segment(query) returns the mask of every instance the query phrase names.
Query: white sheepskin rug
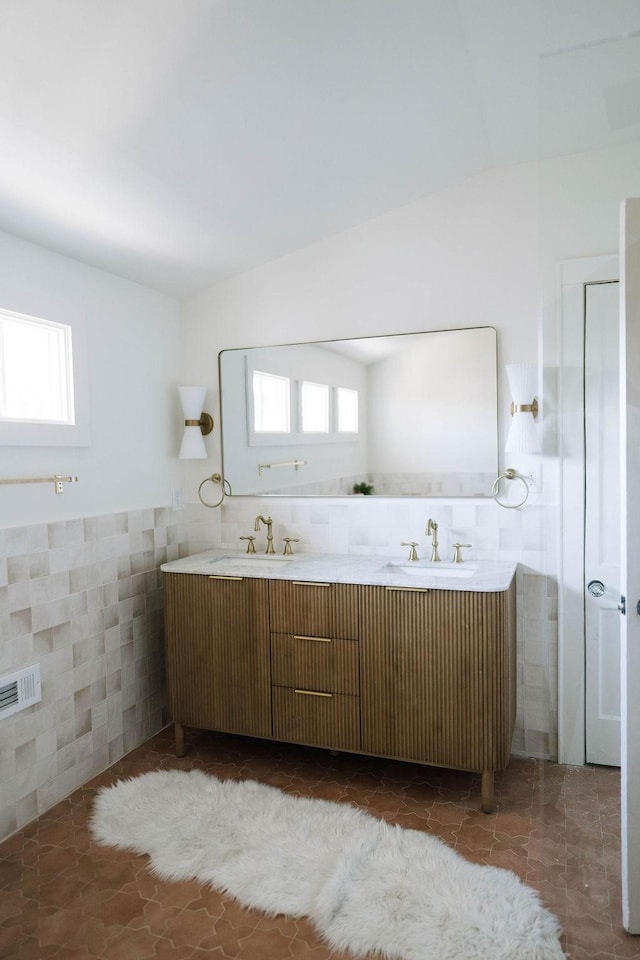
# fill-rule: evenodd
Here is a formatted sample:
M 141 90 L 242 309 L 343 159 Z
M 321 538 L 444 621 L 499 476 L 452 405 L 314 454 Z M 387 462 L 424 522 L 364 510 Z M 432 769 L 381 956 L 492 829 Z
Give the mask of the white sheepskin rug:
M 562 960 L 557 920 L 541 905 L 535 892 L 507 870 L 471 864 L 437 839 L 423 833 L 389 825 L 352 806 L 316 799 L 297 798 L 255 781 L 223 781 L 200 772 L 162 771 L 149 773 L 100 790 L 90 825 L 97 841 L 151 856 L 151 868 L 164 879 L 197 879 L 235 897 L 241 903 L 273 915 L 308 916 L 329 945 L 361 957 L 373 953 L 396 960 Z

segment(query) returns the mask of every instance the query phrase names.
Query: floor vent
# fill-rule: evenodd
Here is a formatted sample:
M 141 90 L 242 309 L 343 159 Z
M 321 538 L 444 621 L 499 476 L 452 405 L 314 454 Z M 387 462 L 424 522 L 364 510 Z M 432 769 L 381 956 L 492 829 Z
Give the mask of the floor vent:
M 36 664 L 0 678 L 0 720 L 8 716 L 41 701 L 40 665 Z

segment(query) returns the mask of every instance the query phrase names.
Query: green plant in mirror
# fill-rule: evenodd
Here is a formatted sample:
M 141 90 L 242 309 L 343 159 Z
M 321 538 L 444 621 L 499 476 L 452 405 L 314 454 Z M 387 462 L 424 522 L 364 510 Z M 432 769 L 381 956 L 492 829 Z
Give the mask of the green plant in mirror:
M 354 485 L 353 489 L 353 493 L 367 495 L 371 495 L 374 491 L 373 485 L 365 482 L 361 482 Z

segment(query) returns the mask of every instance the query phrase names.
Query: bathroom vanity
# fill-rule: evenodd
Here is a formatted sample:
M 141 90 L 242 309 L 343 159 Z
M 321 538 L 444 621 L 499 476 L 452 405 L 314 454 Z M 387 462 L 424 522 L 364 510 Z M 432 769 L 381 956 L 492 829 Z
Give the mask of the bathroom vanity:
M 289 558 L 212 551 L 164 564 L 166 667 L 169 711 L 174 723 L 178 755 L 185 753 L 184 727 L 205 728 L 482 773 L 481 806 L 486 813 L 493 809 L 493 775 L 508 764 L 515 714 L 515 563 L 480 561 L 459 564 L 401 563 L 377 558 L 305 555 Z

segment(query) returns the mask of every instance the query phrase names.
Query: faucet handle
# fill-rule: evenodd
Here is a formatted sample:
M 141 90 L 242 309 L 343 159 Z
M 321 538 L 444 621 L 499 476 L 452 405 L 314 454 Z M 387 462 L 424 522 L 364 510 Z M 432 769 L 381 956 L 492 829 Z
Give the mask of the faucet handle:
M 468 548 L 472 546 L 471 544 L 453 543 L 454 552 L 453 561 L 455 563 L 460 563 L 464 561 L 459 550 L 464 547 Z
M 255 546 L 254 542 L 256 538 L 253 536 L 240 536 L 239 539 L 248 541 L 246 553 L 249 554 L 255 554 Z
M 413 541 L 408 542 L 401 542 L 400 545 L 405 546 L 410 546 L 409 561 L 416 561 L 419 559 L 416 551 L 416 547 L 419 542 Z
M 284 537 L 283 541 L 285 544 L 283 555 L 293 555 L 293 551 L 291 547 L 292 542 L 299 543 L 299 538 Z

